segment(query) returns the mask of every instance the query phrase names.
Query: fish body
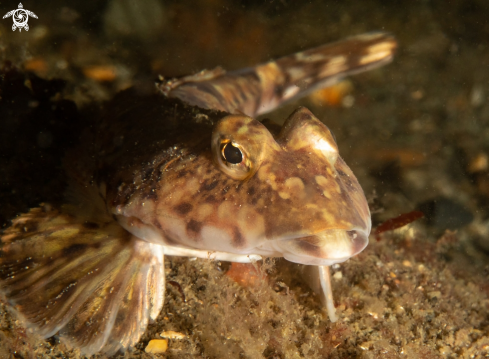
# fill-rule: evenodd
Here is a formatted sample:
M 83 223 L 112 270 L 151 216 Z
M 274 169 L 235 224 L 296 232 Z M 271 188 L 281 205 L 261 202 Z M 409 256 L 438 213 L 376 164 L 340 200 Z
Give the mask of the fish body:
M 59 331 L 63 340 L 89 354 L 101 351 L 111 354 L 135 344 L 151 319 L 156 319 L 163 305 L 164 289 L 164 255 L 177 255 L 243 262 L 255 261 L 265 256 L 282 257 L 293 262 L 318 266 L 317 275 L 327 300 L 330 317 L 335 320 L 327 267 L 346 260 L 366 248 L 371 227 L 369 209 L 362 190 L 355 176 L 339 155 L 335 139 L 327 127 L 305 108 L 296 109 L 279 130 L 269 128 L 252 117 L 271 110 L 286 101 L 303 95 L 316 88 L 331 84 L 348 74 L 366 70 L 390 61 L 396 44 L 392 37 L 383 33 L 372 33 L 297 54 L 252 68 L 229 73 L 219 69 L 175 80 L 161 80 L 158 86 L 159 94 L 140 96 L 130 89 L 119 94 L 106 106 L 99 125 L 82 136 L 81 146 L 67 155 L 64 165 L 72 181 L 66 193 L 67 203 L 59 209 L 44 205 L 18 217 L 3 233 L 0 254 L 0 292 L 24 322 L 42 336 L 48 337 Z
M 99 186 L 105 190 L 99 195 L 106 200 L 108 210 L 125 229 L 142 239 L 164 245 L 168 255 L 181 248 L 203 252 L 197 256 L 225 259 L 231 256 L 235 260 L 249 261 L 248 255 L 283 256 L 292 261 L 301 263 L 298 254 L 311 256 L 309 264 L 330 265 L 351 257 L 351 251 L 358 252 L 365 247 L 370 229 L 370 217 L 363 193 L 353 174 L 340 157 L 334 140 L 329 130 L 306 109 L 302 107 L 292 114 L 276 137 L 261 123 L 247 116 L 237 115 L 206 114 L 199 110 L 198 117 L 207 116 L 207 121 L 196 125 L 189 116 L 189 127 L 180 124 L 173 129 L 168 128 L 168 121 L 154 121 L 155 117 L 145 113 L 152 105 L 142 99 L 136 99 L 132 96 L 122 103 L 137 102 L 126 115 L 131 119 L 140 116 L 137 126 L 152 122 L 152 139 L 146 143 L 144 131 L 129 131 L 120 146 L 104 156 L 101 172 L 106 173 Z M 356 248 L 344 247 L 342 254 L 337 246 L 313 245 L 325 240 L 329 232 L 347 230 L 356 239 L 348 240 Z M 238 145 L 242 153 L 240 164 L 226 164 L 222 154 L 222 146 Z M 196 110 L 175 100 L 155 98 L 158 107 L 180 112 Z M 306 247 L 303 237 L 309 237 L 310 247 Z

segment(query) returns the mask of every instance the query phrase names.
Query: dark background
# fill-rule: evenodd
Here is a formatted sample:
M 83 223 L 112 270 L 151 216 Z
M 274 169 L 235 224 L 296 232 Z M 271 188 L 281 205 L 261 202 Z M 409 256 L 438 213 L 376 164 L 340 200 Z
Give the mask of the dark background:
M 401 214 L 421 209 L 426 217 L 375 240 L 365 252 L 338 270 L 344 277 L 334 282 L 337 304 L 350 319 L 334 326 L 320 316 L 318 301 L 295 277 L 295 268 L 279 262 L 270 282 L 284 281 L 291 286 L 296 301 L 288 315 L 278 312 L 252 322 L 222 336 L 211 321 L 247 317 L 234 311 L 220 317 L 209 307 L 202 311 L 197 303 L 188 309 L 196 318 L 192 319 L 180 312 L 170 324 L 163 319 L 154 328 L 170 327 L 188 334 L 187 342 L 171 342 L 169 356 L 221 357 L 226 350 L 242 357 L 291 358 L 295 357 L 384 358 L 398 357 L 431 358 L 487 354 L 489 322 L 487 315 L 489 230 L 489 2 L 481 0 L 384 1 L 238 1 L 223 0 L 139 1 L 23 1 L 24 8 L 34 12 L 39 19 L 29 18 L 30 31 L 11 31 L 12 18 L 0 20 L 0 59 L 3 65 L 0 95 L 0 224 L 5 227 L 17 214 L 44 202 L 62 202 L 65 180 L 62 159 L 66 150 L 77 144 L 81 129 L 94 123 L 101 105 L 121 90 L 133 86 L 143 93 L 152 93 L 157 75 L 179 76 L 218 66 L 235 70 L 355 34 L 377 30 L 392 32 L 400 44 L 392 65 L 348 79 L 345 92 L 340 86 L 325 94 L 314 94 L 267 116 L 280 123 L 299 105 L 307 106 L 334 131 L 342 155 L 357 176 L 371 202 L 374 225 Z M 236 289 L 224 275 L 219 281 L 196 286 L 202 280 L 194 271 L 204 270 L 204 277 L 221 273 L 210 264 L 192 264 L 183 259 L 172 259 L 169 270 L 177 281 L 206 305 L 230 306 L 228 299 L 208 300 L 224 287 L 245 297 L 240 304 L 232 303 L 238 312 L 254 301 L 266 307 L 265 298 L 278 301 L 273 283 L 266 289 Z M 9 316 L 3 318 L 4 352 L 12 356 L 18 342 L 17 326 Z M 46 344 L 25 339 L 44 355 L 75 355 L 56 345 L 56 338 Z M 182 311 L 182 304 L 170 285 L 163 312 Z M 295 319 L 307 324 L 294 324 L 297 337 L 288 341 L 282 335 Z M 1 1 L 0 14 L 15 9 L 18 3 Z M 431 286 L 422 296 L 408 296 L 425 283 Z M 153 336 L 150 331 L 139 346 L 142 350 Z M 316 334 L 317 342 L 307 336 Z

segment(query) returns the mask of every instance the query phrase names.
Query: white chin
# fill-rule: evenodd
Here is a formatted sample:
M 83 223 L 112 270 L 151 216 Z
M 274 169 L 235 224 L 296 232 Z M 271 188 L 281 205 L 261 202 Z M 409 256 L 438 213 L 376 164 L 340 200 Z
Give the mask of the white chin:
M 284 255 L 285 259 L 291 262 L 307 265 L 322 266 L 330 266 L 337 263 L 341 263 L 349 259 L 350 256 L 342 258 L 327 259 L 314 257 L 309 257 L 288 253 Z
M 289 261 L 300 264 L 320 266 L 329 266 L 334 264 L 343 262 L 362 251 L 368 245 L 368 232 L 361 229 L 353 229 L 349 230 L 341 229 L 330 229 L 311 236 L 289 239 L 281 239 L 270 241 L 256 249 L 257 254 L 275 256 L 283 257 Z

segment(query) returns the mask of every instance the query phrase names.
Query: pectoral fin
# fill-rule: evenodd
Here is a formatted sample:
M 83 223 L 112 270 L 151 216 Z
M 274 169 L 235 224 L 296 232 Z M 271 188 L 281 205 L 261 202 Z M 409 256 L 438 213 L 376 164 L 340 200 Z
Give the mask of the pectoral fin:
M 1 236 L 2 246 L 0 250 L 0 293 L 4 296 L 27 326 L 43 337 L 49 337 L 59 331 L 62 339 L 69 344 L 79 347 L 83 353 L 90 354 L 101 351 L 111 354 L 136 343 L 146 328 L 149 318 L 155 319 L 162 308 L 164 293 L 164 259 L 162 247 L 139 240 L 126 231 L 114 221 L 104 222 L 89 222 L 71 215 L 65 210 L 60 211 L 44 206 L 32 210 L 14 220 L 12 225 Z
M 320 297 L 321 301 L 327 312 L 329 318 L 333 323 L 337 321 L 338 317 L 336 313 L 332 291 L 330 271 L 328 266 L 304 266 L 302 270 L 302 274 L 303 278 L 313 291 L 317 293 Z

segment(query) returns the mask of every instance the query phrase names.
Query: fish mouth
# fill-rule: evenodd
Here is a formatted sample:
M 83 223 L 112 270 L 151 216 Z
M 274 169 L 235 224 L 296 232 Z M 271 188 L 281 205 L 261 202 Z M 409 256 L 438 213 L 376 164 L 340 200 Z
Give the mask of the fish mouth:
M 361 228 L 351 228 L 349 229 L 329 229 L 313 235 L 280 240 L 274 241 L 273 246 L 276 251 L 280 252 L 283 257 L 289 261 L 301 264 L 327 266 L 334 264 L 343 262 L 364 250 L 368 243 L 368 237 L 370 232 L 370 228 L 363 229 Z

